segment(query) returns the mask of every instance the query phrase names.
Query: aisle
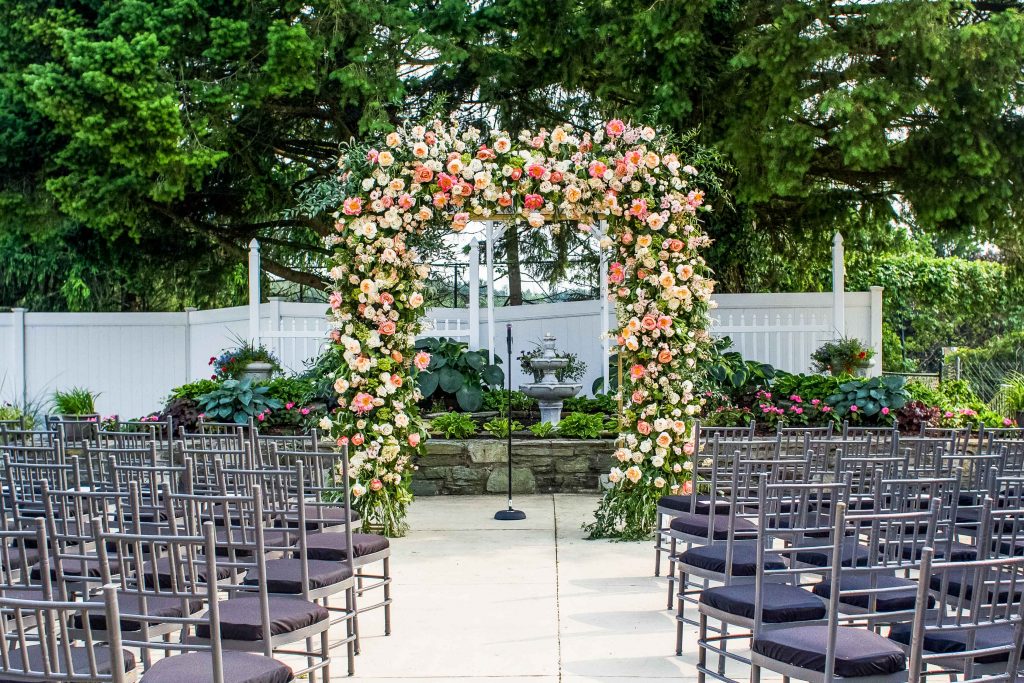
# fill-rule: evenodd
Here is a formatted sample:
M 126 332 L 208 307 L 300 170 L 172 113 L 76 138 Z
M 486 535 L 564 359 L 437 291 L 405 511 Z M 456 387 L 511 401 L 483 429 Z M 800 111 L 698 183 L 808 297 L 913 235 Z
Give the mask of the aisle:
M 357 679 L 375 681 L 494 681 L 498 683 L 564 683 L 590 681 L 609 683 L 656 679 L 695 680 L 693 646 L 682 659 L 672 656 L 674 620 L 664 608 L 665 580 L 652 578 L 653 552 L 650 544 L 585 541 L 580 527 L 594 509 L 596 497 L 575 495 L 537 495 L 517 498 L 516 504 L 529 516 L 524 522 L 499 523 L 490 518 L 503 501 L 500 497 L 443 497 L 418 499 L 412 507 L 410 536 L 394 541 L 394 624 L 392 637 L 382 638 L 380 620 L 376 614 L 365 619 L 363 654 L 357 660 Z

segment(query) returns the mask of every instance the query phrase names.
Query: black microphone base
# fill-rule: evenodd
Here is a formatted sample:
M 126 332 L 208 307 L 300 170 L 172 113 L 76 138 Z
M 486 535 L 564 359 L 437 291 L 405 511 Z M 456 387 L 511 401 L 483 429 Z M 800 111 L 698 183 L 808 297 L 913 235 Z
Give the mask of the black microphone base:
M 510 509 L 506 510 L 501 510 L 494 514 L 494 520 L 505 521 L 514 521 L 523 520 L 527 517 L 524 512 L 519 510 Z

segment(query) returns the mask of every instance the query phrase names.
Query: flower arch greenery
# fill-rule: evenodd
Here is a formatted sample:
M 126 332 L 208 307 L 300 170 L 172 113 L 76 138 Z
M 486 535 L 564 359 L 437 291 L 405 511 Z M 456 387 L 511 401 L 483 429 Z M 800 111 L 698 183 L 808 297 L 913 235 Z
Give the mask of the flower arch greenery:
M 539 229 L 570 223 L 584 231 L 605 224 L 601 248 L 610 250 L 609 280 L 620 326 L 615 341 L 626 370 L 622 387 L 623 424 L 606 492 L 590 528 L 592 537 L 642 538 L 651 532 L 657 496 L 687 488 L 686 460 L 693 447 L 693 421 L 700 411 L 701 360 L 709 353 L 708 314 L 714 282 L 701 253 L 709 243 L 697 217 L 707 209 L 703 188 L 717 185 L 717 178 L 702 166 L 715 156 L 697 146 L 693 139 L 660 135 L 652 128 L 611 120 L 595 131 L 579 131 L 568 125 L 510 136 L 505 131 L 485 131 L 436 120 L 426 125 L 412 125 L 387 133 L 373 145 L 349 145 L 343 152 L 336 175 L 308 195 L 303 210 L 333 212 L 335 232 L 326 241 L 333 254 L 329 315 L 337 406 L 321 425 L 338 445 L 350 445 L 355 503 L 367 524 L 393 536 L 404 533 L 414 456 L 423 449 L 427 433 L 418 415 L 415 373 L 429 365 L 429 355 L 413 350 L 424 303 L 422 288 L 430 268 L 418 262 L 417 246 L 451 231 L 460 232 L 475 219 L 503 219 Z

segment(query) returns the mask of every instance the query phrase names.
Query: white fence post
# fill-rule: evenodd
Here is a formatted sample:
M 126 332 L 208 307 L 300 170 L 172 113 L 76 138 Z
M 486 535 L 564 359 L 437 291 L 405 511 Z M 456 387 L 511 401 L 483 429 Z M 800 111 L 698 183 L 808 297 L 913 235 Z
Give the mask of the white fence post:
M 198 310 L 196 307 L 188 307 L 184 308 L 185 346 L 184 383 L 189 383 L 191 380 L 191 362 L 192 340 L 192 323 L 191 319 L 192 313 Z
M 12 322 L 11 328 L 12 334 L 12 351 L 14 395 L 15 402 L 20 404 L 23 409 L 27 403 L 27 384 L 25 334 L 25 322 L 26 308 L 11 308 Z
M 260 342 L 260 274 L 261 270 L 260 259 L 260 245 L 255 238 L 249 243 L 249 302 L 248 306 L 249 316 L 249 335 L 250 341 L 254 346 L 258 346 Z
M 477 238 L 473 237 L 470 244 L 469 255 L 469 301 L 468 305 L 469 311 L 469 349 L 474 351 L 479 349 L 480 344 L 479 315 L 479 243 Z
M 877 362 L 871 369 L 871 375 L 881 375 L 883 358 L 883 334 L 882 330 L 883 318 L 883 294 L 884 288 L 880 286 L 873 286 L 869 287 L 870 295 L 870 338 L 869 343 L 875 351 Z
M 845 304 L 845 274 L 844 241 L 841 233 L 837 232 L 833 240 L 832 255 L 833 259 L 832 268 L 833 312 L 833 326 L 838 337 L 846 337 Z

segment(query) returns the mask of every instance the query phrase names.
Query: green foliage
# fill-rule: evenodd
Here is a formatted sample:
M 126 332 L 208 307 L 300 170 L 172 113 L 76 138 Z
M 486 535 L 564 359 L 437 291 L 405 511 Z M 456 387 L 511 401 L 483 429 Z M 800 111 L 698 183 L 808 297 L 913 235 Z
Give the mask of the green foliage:
M 1005 378 L 994 402 L 1003 407 L 1007 414 L 1016 415 L 1024 412 L 1024 374 L 1018 373 L 1013 373 Z
M 942 357 L 942 347 L 956 346 L 1008 350 L 1024 343 L 1024 281 L 1015 270 L 1001 263 L 952 257 L 943 258 L 911 251 L 888 255 L 852 255 L 848 270 L 848 288 L 860 291 L 872 285 L 884 286 L 883 318 L 884 346 L 883 363 L 887 371 L 915 371 L 917 367 L 937 371 Z M 913 365 L 907 366 L 900 362 L 904 355 Z M 900 340 L 901 333 L 906 339 L 906 345 Z
M 507 406 L 509 401 L 509 391 L 500 389 L 490 389 L 483 392 L 483 406 L 485 410 L 492 411 L 497 411 L 505 416 Z M 526 412 L 534 409 L 538 406 L 536 400 L 519 391 L 512 390 L 511 395 L 511 405 L 513 411 Z
M 0 422 L 19 422 L 23 424 L 24 428 L 30 430 L 34 428 L 35 424 L 35 420 L 34 416 L 28 413 L 18 406 L 8 402 L 4 402 L 0 407 Z
M 571 397 L 565 400 L 562 408 L 566 411 L 584 413 L 601 413 L 614 414 L 618 412 L 618 402 L 616 394 L 606 393 L 604 394 L 596 394 L 592 397 L 583 396 Z
M 268 388 L 267 396 L 274 398 L 286 405 L 290 403 L 298 405 L 304 405 L 315 400 L 316 396 L 316 387 L 314 381 L 304 376 L 281 376 L 259 383 Z
M 515 420 L 510 422 L 508 418 L 499 417 L 495 417 L 483 424 L 483 429 L 495 437 L 507 438 L 511 432 L 518 431 L 523 429 L 523 424 Z
M 553 436 L 556 432 L 556 426 L 549 422 L 539 422 L 528 427 L 529 431 L 535 436 L 541 438 L 548 438 Z
M 54 409 L 56 414 L 74 416 L 96 414 L 95 399 L 99 396 L 86 389 L 77 387 L 67 390 L 54 392 L 52 399 Z
M 567 364 L 555 372 L 556 379 L 561 383 L 570 383 L 582 379 L 586 372 L 587 364 L 574 353 L 556 350 L 554 355 L 558 358 L 563 358 L 568 360 Z M 534 382 L 539 382 L 544 373 L 539 370 L 534 370 L 530 364 L 531 360 L 542 356 L 544 352 L 542 344 L 538 342 L 532 342 L 535 348 L 528 351 L 522 351 L 517 358 L 524 373 L 532 375 Z
M 246 424 L 250 418 L 255 419 L 283 406 L 281 401 L 268 395 L 269 387 L 265 385 L 255 385 L 251 378 L 244 378 L 240 380 L 230 379 L 221 382 L 217 388 L 199 397 L 197 403 L 209 421 L 233 422 L 237 424 Z
M 776 374 L 775 368 L 768 364 L 744 360 L 739 352 L 726 350 L 732 346 L 732 341 L 728 336 L 715 340 L 712 349 L 712 355 L 709 362 L 707 374 L 709 381 L 713 382 L 713 389 L 735 400 L 742 400 L 767 387 Z
M 174 428 L 184 427 L 188 431 L 194 431 L 198 422 L 201 411 L 197 400 L 193 398 L 181 397 L 177 398 L 171 398 L 160 415 L 160 419 L 165 420 L 169 418 L 173 421 Z
M 1018 365 L 1024 358 L 1024 330 L 1019 329 L 1003 335 L 990 338 L 980 345 L 972 348 L 959 348 L 952 354 L 951 359 L 959 357 L 966 363 L 983 364 L 993 363 L 1004 365 Z
M 833 407 L 838 416 L 861 420 L 878 417 L 880 421 L 894 420 L 895 416 L 891 413 L 901 408 L 909 401 L 904 378 L 897 376 L 878 377 L 851 379 L 842 383 L 838 391 L 827 398 L 826 402 Z
M 576 412 L 572 412 L 561 419 L 557 426 L 558 435 L 568 438 L 587 439 L 600 438 L 605 430 L 605 421 L 607 416 L 600 414 L 591 414 Z
M 487 364 L 487 349 L 469 351 L 466 343 L 442 337 L 418 339 L 414 348 L 429 352 L 431 356 L 430 364 L 426 370 L 417 373 L 416 380 L 424 398 L 429 398 L 437 392 L 441 396 L 452 398 L 463 411 L 470 412 L 478 411 L 483 406 L 484 392 L 487 387 L 501 387 L 504 381 L 504 374 L 498 364 Z M 494 356 L 495 363 L 500 363 L 500 358 Z
M 437 416 L 430 421 L 430 430 L 441 435 L 448 439 L 465 439 L 477 433 L 477 424 L 473 419 L 464 413 L 450 412 Z
M 773 382 L 771 389 L 773 394 L 789 397 L 795 395 L 800 397 L 806 402 L 816 398 L 823 399 L 838 392 L 840 385 L 853 378 L 847 377 L 827 375 L 779 372 Z
M 219 381 L 211 379 L 202 379 L 174 388 L 171 392 L 168 398 L 168 402 L 177 399 L 184 398 L 194 400 L 198 399 L 199 397 L 212 391 L 219 386 Z
M 874 355 L 874 350 L 867 346 L 858 339 L 850 337 L 844 337 L 833 341 L 827 342 L 814 351 L 811 355 L 813 371 L 821 373 L 830 372 L 835 375 L 853 375 L 857 368 L 867 364 Z

